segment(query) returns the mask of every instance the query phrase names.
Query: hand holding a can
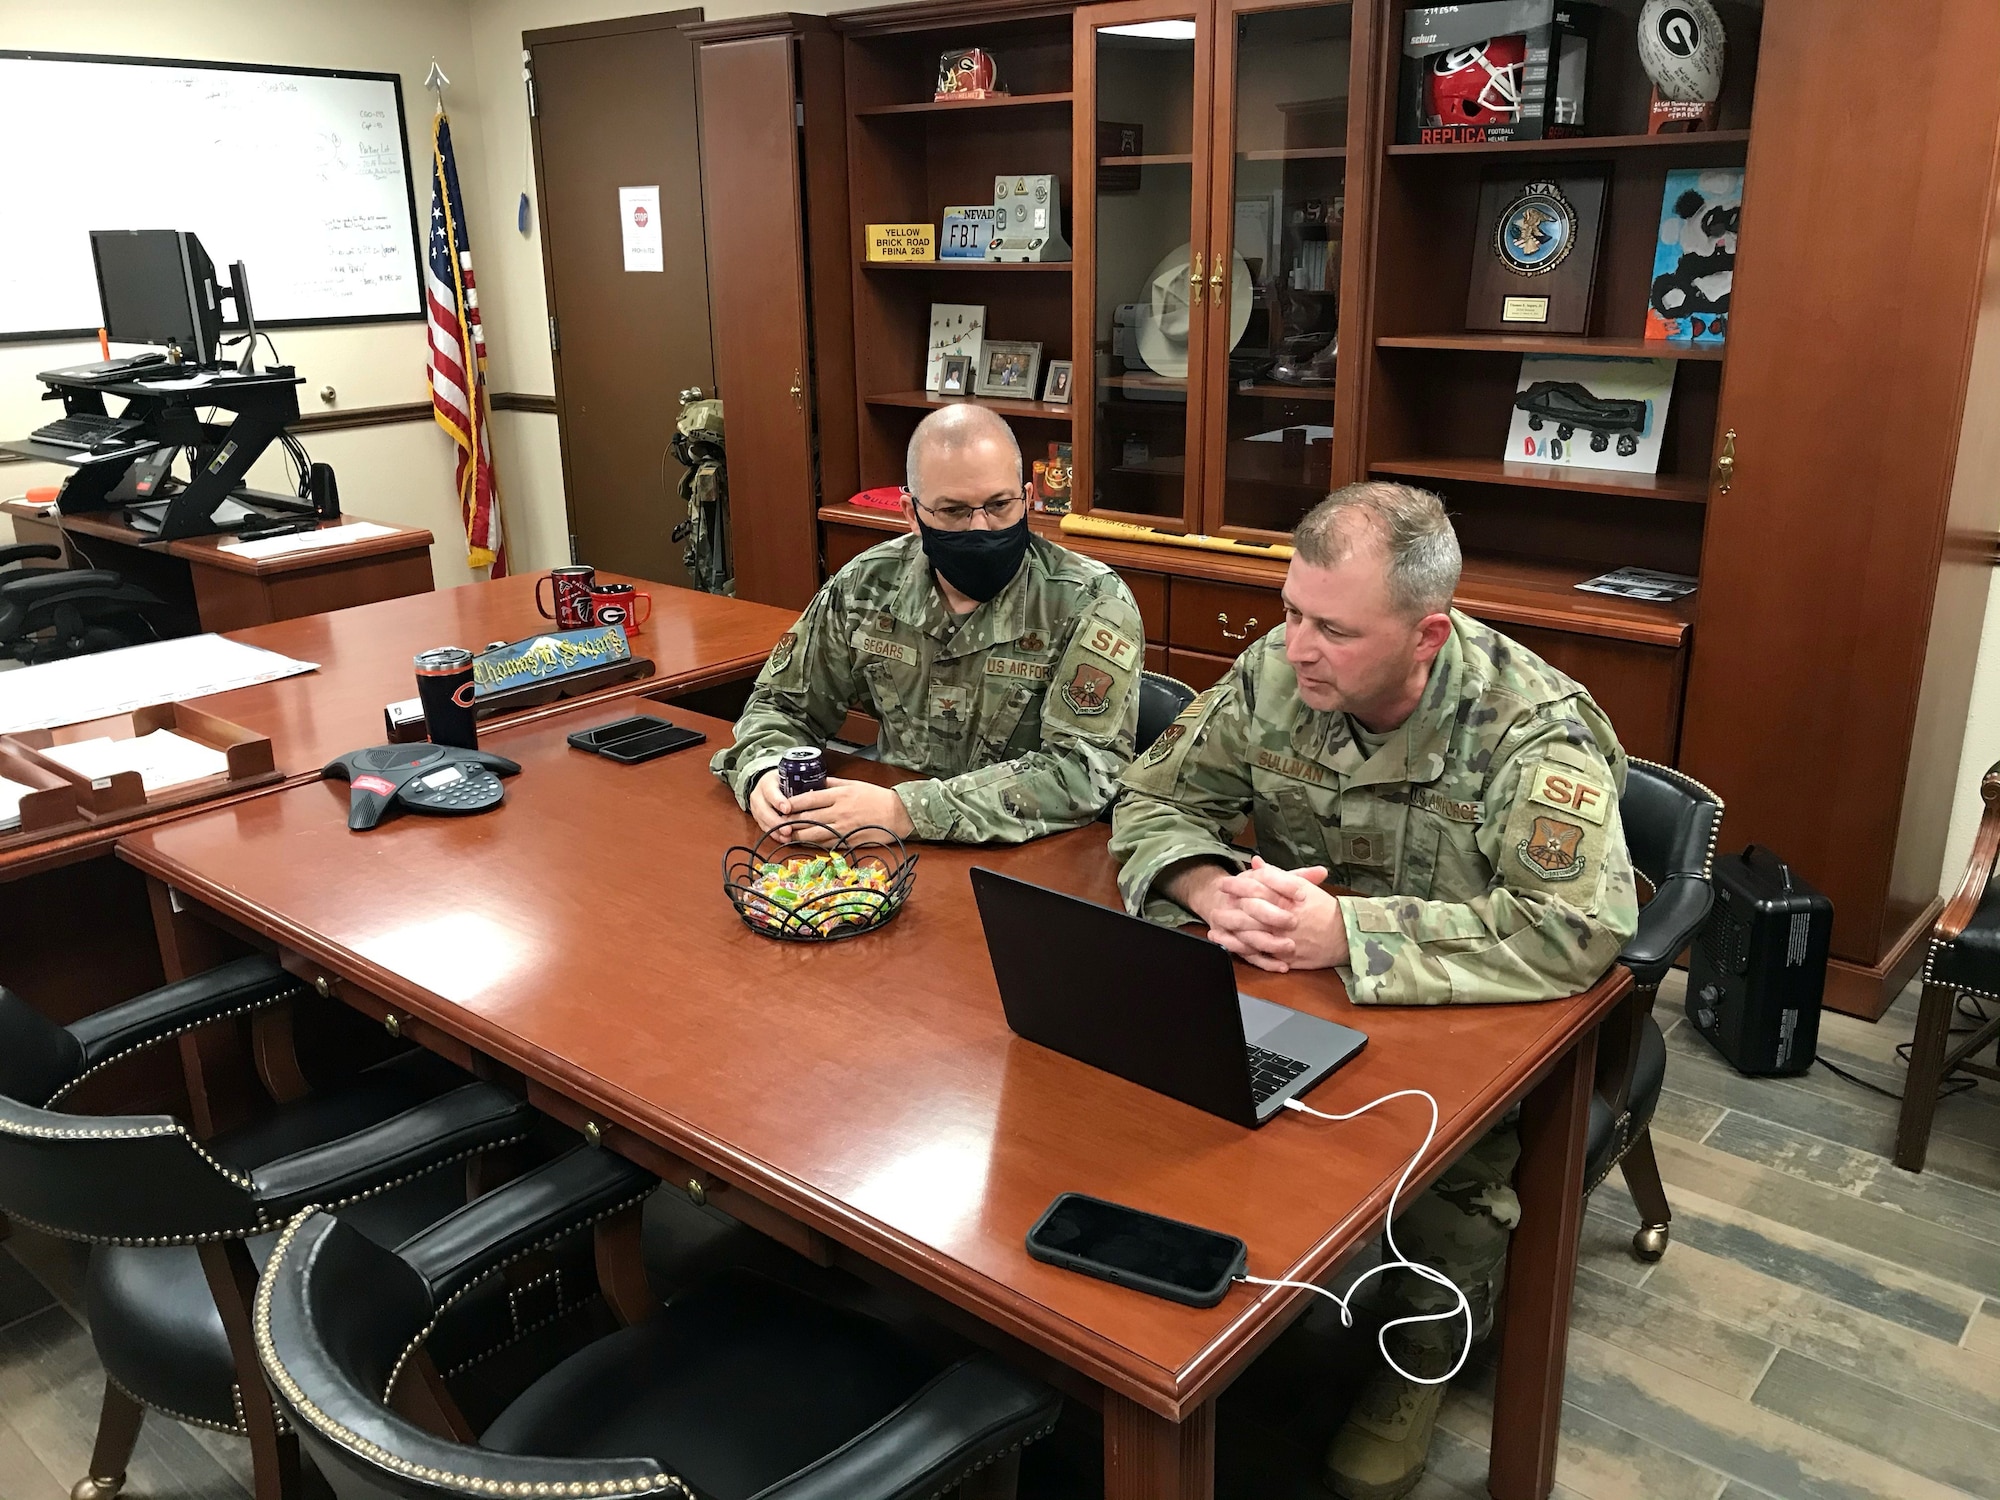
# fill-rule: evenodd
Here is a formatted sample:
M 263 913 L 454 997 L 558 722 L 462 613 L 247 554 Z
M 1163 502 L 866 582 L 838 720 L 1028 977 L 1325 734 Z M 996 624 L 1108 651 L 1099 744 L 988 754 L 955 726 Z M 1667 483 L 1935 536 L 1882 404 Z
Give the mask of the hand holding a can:
M 759 778 L 749 797 L 749 809 L 763 831 L 776 831 L 800 818 L 827 825 L 842 835 L 864 827 L 884 828 L 902 839 L 915 833 L 901 799 L 890 789 L 865 782 L 827 776 L 822 787 L 789 795 L 776 770 Z M 794 833 L 799 842 L 830 843 L 835 838 L 823 829 L 799 826 Z

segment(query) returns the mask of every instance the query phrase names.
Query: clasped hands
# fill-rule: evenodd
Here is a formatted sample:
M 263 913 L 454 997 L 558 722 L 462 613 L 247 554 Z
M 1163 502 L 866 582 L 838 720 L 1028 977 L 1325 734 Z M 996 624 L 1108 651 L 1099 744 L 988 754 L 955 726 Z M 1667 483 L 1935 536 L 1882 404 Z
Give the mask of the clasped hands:
M 1348 962 L 1349 947 L 1339 899 L 1321 888 L 1329 872 L 1323 865 L 1287 872 L 1254 856 L 1248 868 L 1232 874 L 1219 864 L 1204 863 L 1185 872 L 1172 882 L 1172 896 L 1208 925 L 1211 940 L 1234 955 L 1258 967 L 1275 972 L 1332 967 Z
M 758 777 L 748 800 L 748 809 L 764 831 L 772 833 L 789 825 L 794 842 L 827 845 L 863 827 L 884 828 L 899 838 L 908 838 L 915 832 L 904 804 L 893 790 L 868 782 L 828 776 L 824 788 L 787 798 L 782 793 L 779 773 L 775 770 Z M 801 819 L 829 827 L 804 826 Z M 883 842 L 878 834 L 865 841 Z

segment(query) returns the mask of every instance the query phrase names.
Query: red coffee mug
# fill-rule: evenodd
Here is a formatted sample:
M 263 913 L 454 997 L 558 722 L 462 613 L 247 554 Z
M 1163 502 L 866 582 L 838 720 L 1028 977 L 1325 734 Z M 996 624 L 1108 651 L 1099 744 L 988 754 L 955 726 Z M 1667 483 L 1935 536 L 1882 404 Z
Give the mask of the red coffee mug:
M 595 584 L 595 567 L 581 565 L 557 567 L 536 580 L 535 596 L 538 614 L 552 620 L 563 630 L 586 628 L 593 624 L 592 594 Z M 552 603 L 545 604 L 543 598 L 543 584 L 549 585 Z
M 592 586 L 590 597 L 595 623 L 601 625 L 621 625 L 628 638 L 636 636 L 638 630 L 650 617 L 651 598 L 649 594 L 636 591 L 631 584 L 609 583 Z

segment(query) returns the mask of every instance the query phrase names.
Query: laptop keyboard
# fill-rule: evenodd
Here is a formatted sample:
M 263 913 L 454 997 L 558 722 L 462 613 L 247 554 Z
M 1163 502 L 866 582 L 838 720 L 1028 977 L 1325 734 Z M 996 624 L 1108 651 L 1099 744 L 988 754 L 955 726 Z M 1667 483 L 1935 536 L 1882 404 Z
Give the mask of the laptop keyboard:
M 1307 1064 L 1290 1057 L 1252 1045 L 1247 1045 L 1254 1103 L 1261 1104 L 1307 1070 Z

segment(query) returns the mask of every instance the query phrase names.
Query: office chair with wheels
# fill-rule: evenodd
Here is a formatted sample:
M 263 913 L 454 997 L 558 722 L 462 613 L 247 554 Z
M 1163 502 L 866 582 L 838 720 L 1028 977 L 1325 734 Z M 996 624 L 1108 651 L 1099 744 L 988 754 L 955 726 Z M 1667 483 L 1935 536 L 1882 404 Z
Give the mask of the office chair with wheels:
M 1620 1167 L 1639 1211 L 1641 1224 L 1633 1239 L 1634 1254 L 1646 1261 L 1658 1260 L 1668 1245 L 1671 1215 L 1651 1143 L 1650 1125 L 1664 1082 L 1665 1043 L 1652 1011 L 1659 986 L 1708 916 L 1712 901 L 1712 863 L 1724 805 L 1711 790 L 1672 768 L 1631 758 L 1619 808 L 1632 863 L 1653 888 L 1653 898 L 1640 909 L 1638 929 L 1618 958 L 1633 974 L 1636 988 L 1600 1028 L 1596 1090 L 1590 1104 L 1585 1194 L 1603 1181 L 1614 1167 Z
M 391 1251 L 324 1212 L 303 1213 L 286 1228 L 259 1287 L 254 1320 L 259 1356 L 286 1415 L 340 1500 L 473 1500 L 485 1497 L 671 1497 L 680 1500 L 916 1500 L 955 1492 L 964 1500 L 1013 1496 L 1021 1448 L 1050 1431 L 1061 1410 L 1056 1393 L 980 1354 L 942 1366 L 882 1324 L 741 1270 L 722 1273 L 657 1306 L 634 1260 L 637 1236 L 617 1233 L 658 1180 L 610 1152 L 581 1147 L 501 1187 Z M 439 1309 L 516 1259 L 594 1225 L 607 1298 L 626 1325 L 571 1355 L 516 1397 L 474 1443 L 443 1437 L 402 1416 L 391 1402 Z
M 300 982 L 266 958 L 250 956 L 60 1027 L 0 987 L 0 1213 L 51 1234 L 92 1244 L 87 1280 L 88 1324 L 108 1381 L 90 1472 L 73 1489 L 74 1500 L 111 1500 L 119 1492 L 146 1410 L 250 1438 L 258 1500 L 279 1500 L 297 1493 L 297 1440 L 279 1422 L 260 1374 L 249 1327 L 250 1291 L 281 1225 L 307 1203 L 335 1207 L 344 1224 L 393 1244 L 464 1203 L 464 1174 L 436 1170 L 525 1137 L 533 1117 L 522 1102 L 418 1050 L 358 1071 L 326 1090 L 296 1095 L 253 1122 L 203 1141 L 172 1115 L 78 1116 L 58 1107 L 80 1084 L 125 1058 L 203 1027 L 263 1016 L 306 992 Z
M 108 569 L 16 568 L 0 573 L 0 659 L 14 659 L 27 666 L 157 640 L 177 630 L 165 601 Z M 31 559 L 61 559 L 61 550 L 46 543 L 0 548 L 0 565 Z

